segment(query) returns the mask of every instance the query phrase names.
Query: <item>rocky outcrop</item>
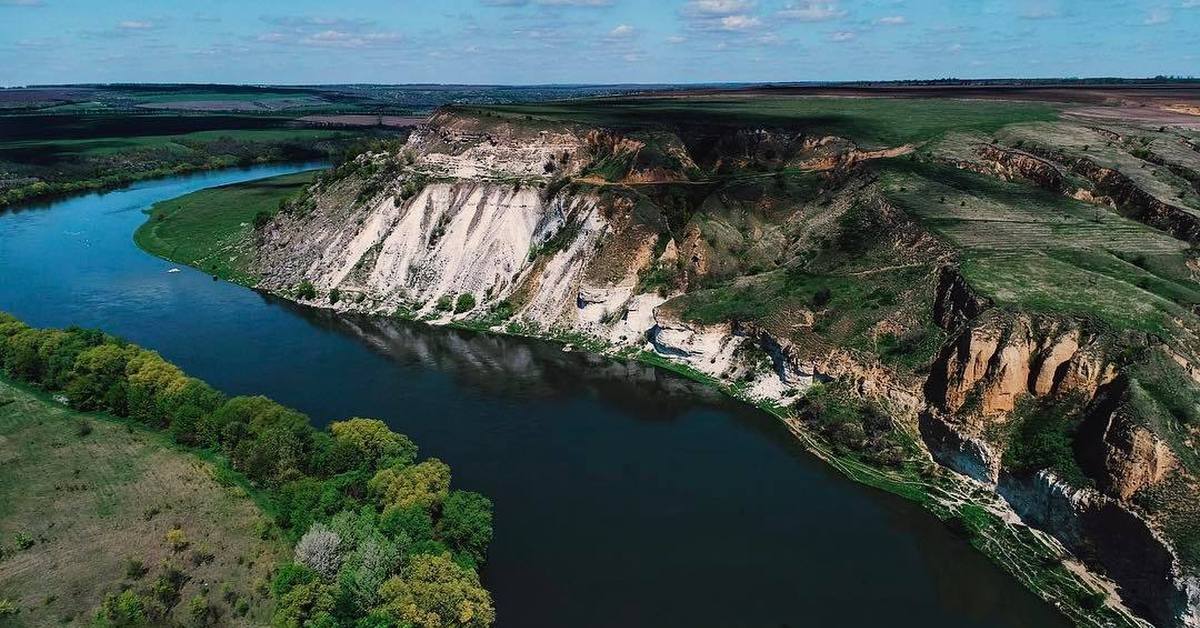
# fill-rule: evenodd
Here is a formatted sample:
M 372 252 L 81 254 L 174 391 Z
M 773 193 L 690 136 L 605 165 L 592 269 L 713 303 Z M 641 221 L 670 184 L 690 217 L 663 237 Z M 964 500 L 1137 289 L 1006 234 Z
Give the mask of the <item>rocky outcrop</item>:
M 980 297 L 953 266 L 943 266 L 939 272 L 933 312 L 934 321 L 944 330 L 953 330 L 966 321 L 976 319 L 990 304 L 987 299 Z
M 974 323 L 958 335 L 934 362 L 925 390 L 927 399 L 940 410 L 950 413 L 979 413 L 983 415 L 1000 416 L 1013 410 L 1018 399 L 1024 395 L 1036 397 L 1069 392 L 1090 396 L 1102 385 L 1115 377 L 1115 368 L 1107 362 L 1102 350 L 1078 328 L 1062 321 L 998 315 Z
M 1077 159 L 1072 169 L 1079 174 L 1089 179 L 1099 192 L 1110 198 L 1115 206 L 1124 214 L 1139 221 L 1164 231 L 1179 239 L 1195 244 L 1200 243 L 1200 216 L 1181 207 L 1164 202 L 1136 185 L 1131 179 L 1117 170 L 1100 166 L 1089 158 Z
M 993 144 L 982 144 L 977 147 L 976 151 L 984 161 L 970 169 L 1006 180 L 1023 179 L 1032 182 L 1040 187 L 1059 193 L 1067 193 L 1069 188 L 1062 173 L 1055 164 L 1020 150 L 1006 148 Z
M 1076 439 L 1076 456 L 1086 473 L 1094 479 L 1101 491 L 1126 503 L 1139 491 L 1163 481 L 1169 471 L 1176 467 L 1177 461 L 1169 446 L 1150 429 L 1133 416 L 1129 405 L 1130 383 L 1127 378 L 1122 377 L 1099 389 L 1086 413 Z
M 1004 473 L 999 480 L 998 491 L 1022 518 L 1031 525 L 1051 531 L 1069 549 L 1090 564 L 1100 567 L 1119 587 L 1119 592 L 1127 605 L 1159 626 L 1200 626 L 1200 582 L 1185 574 L 1169 544 L 1142 518 L 1114 499 L 1092 490 L 1073 488 L 1044 470 L 1031 476 L 1021 476 Z

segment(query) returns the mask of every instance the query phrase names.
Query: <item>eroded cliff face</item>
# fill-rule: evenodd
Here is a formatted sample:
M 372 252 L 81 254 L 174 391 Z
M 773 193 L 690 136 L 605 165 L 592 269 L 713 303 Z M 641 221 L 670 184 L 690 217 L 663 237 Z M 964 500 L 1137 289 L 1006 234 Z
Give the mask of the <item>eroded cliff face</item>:
M 748 398 L 786 407 L 815 382 L 843 382 L 855 395 L 881 403 L 900 430 L 920 436 L 921 453 L 1001 494 L 1027 523 L 1047 530 L 1094 568 L 1114 580 L 1126 604 L 1162 625 L 1200 626 L 1196 582 L 1185 574 L 1173 547 L 1131 502 L 1138 493 L 1162 483 L 1178 465 L 1167 443 L 1129 412 L 1127 360 L 1106 337 L 1071 319 L 998 311 L 956 271 L 953 250 L 879 195 L 877 183 L 863 164 L 912 151 L 908 146 L 866 151 L 846 139 L 749 128 L 707 136 L 697 132 L 628 134 L 604 129 L 490 120 L 442 112 L 413 135 L 400 153 L 365 154 L 318 184 L 301 210 L 281 213 L 260 235 L 258 270 L 262 288 L 321 307 L 386 316 L 401 314 L 437 323 L 461 320 L 493 329 L 599 341 L 625 356 L 643 350 L 712 378 Z M 1006 467 L 1006 448 L 1032 405 L 1070 402 L 1081 409 L 1070 417 L 1081 466 L 1095 488 L 1068 487 L 1050 471 L 1030 474 Z M 879 311 L 868 319 L 831 319 L 819 324 L 829 292 L 782 289 L 828 267 L 853 281 L 869 282 L 882 273 L 908 273 L 911 285 L 899 293 L 911 308 L 893 307 L 879 289 L 863 293 Z M 985 145 L 978 148 L 987 166 L 962 166 L 1003 178 L 1027 178 L 1057 192 L 1073 193 L 1061 168 L 1034 154 Z M 872 343 L 945 336 L 927 369 L 898 369 L 862 344 L 841 347 L 828 339 L 865 337 Z M 770 316 L 752 317 L 737 309 L 712 321 L 704 313 L 725 303 L 724 291 L 751 303 L 759 293 L 774 294 Z M 800 201 L 769 173 L 787 169 L 817 178 L 816 192 Z M 696 172 L 752 172 L 739 182 L 717 189 Z M 847 225 L 875 233 L 870 242 L 840 242 Z M 872 266 L 859 266 L 855 256 L 871 259 Z M 311 297 L 297 290 L 309 282 Z
M 1135 494 L 1158 487 L 1178 465 L 1170 446 L 1128 404 L 1130 380 L 1120 372 L 1122 358 L 1102 334 L 1090 333 L 1073 322 L 990 311 L 965 322 L 935 361 L 925 387 L 926 406 L 920 416 L 920 432 L 933 457 L 942 464 L 996 489 L 1028 524 L 1051 531 L 1066 546 L 1113 580 L 1127 604 L 1159 625 L 1197 625 L 1200 581 L 1185 572 L 1176 550 L 1134 502 Z M 1044 447 L 1046 435 L 1015 436 L 1038 418 L 1039 407 L 1077 407 L 1061 416 L 1088 486 L 1070 485 L 1053 469 L 1033 472 L 1008 464 L 1007 449 L 1014 447 Z

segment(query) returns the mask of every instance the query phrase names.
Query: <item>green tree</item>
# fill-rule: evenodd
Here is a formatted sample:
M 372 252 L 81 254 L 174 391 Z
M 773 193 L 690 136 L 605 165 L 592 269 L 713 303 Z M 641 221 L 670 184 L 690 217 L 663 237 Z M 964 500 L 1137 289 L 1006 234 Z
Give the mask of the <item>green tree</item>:
M 113 343 L 106 343 L 82 352 L 76 361 L 75 368 L 66 389 L 66 394 L 74 407 L 85 410 L 107 409 L 121 416 L 127 415 L 125 371 L 127 363 L 133 352 L 130 347 Z
M 477 563 L 484 562 L 487 550 L 493 535 L 493 508 L 491 500 L 478 493 L 466 491 L 453 491 L 448 495 L 443 504 L 441 517 L 437 525 L 437 537 L 454 550 L 469 556 Z
M 448 493 L 451 476 L 449 467 L 438 459 L 432 458 L 421 463 L 408 467 L 393 467 L 379 471 L 370 481 L 369 486 L 372 492 L 380 497 L 385 507 L 396 507 L 405 508 L 414 506 L 427 509 L 439 504 L 445 499 Z
M 284 628 L 306 628 L 313 622 L 321 621 L 333 615 L 336 605 L 336 588 L 319 580 L 296 585 L 278 599 L 272 625 Z
M 353 418 L 346 421 L 335 422 L 331 425 L 330 430 L 336 443 L 343 446 L 343 450 L 352 457 L 349 468 L 362 467 L 373 469 L 379 466 L 409 466 L 415 461 L 417 454 L 417 447 L 408 437 L 390 430 L 384 422 L 375 419 Z
M 401 624 L 408 624 L 418 628 L 440 628 L 447 627 L 486 628 L 495 622 L 495 612 L 490 594 L 480 584 L 477 574 L 456 564 L 448 554 L 414 556 L 399 576 L 391 577 L 380 589 L 380 596 L 383 600 L 380 609 Z
M 306 300 L 311 300 L 316 298 L 316 292 L 315 288 L 311 282 L 307 280 L 303 280 L 297 288 L 297 297 Z

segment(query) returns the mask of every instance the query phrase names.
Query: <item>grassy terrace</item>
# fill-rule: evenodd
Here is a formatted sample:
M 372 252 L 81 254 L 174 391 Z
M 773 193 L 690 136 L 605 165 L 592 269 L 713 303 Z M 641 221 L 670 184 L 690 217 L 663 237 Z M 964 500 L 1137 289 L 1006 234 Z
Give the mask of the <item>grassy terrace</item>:
M 255 282 L 248 270 L 253 254 L 253 238 L 249 237 L 255 228 L 255 219 L 262 215 L 271 215 L 278 211 L 281 202 L 295 195 L 311 182 L 319 171 L 315 170 L 203 190 L 178 198 L 155 204 L 150 211 L 150 219 L 136 231 L 134 238 L 139 247 L 157 256 L 201 269 L 220 278 L 248 285 Z
M 953 130 L 988 133 L 1017 122 L 1052 121 L 1058 118 L 1058 108 L 1044 103 L 1029 103 L 919 99 L 787 97 L 723 95 L 667 98 L 616 98 L 516 105 L 494 105 L 461 109 L 513 121 L 576 123 L 623 129 L 700 126 L 707 127 L 772 127 L 819 135 L 836 135 L 850 138 L 867 146 L 889 146 L 926 141 Z
M 280 541 L 262 539 L 258 530 L 265 517 L 243 490 L 225 480 L 217 467 L 175 447 L 165 435 L 104 415 L 84 414 L 67 409 L 44 395 L 0 378 L 0 530 L 0 600 L 8 600 L 20 610 L 6 625 L 27 626 L 88 623 L 104 596 L 126 584 L 139 587 L 165 575 L 164 562 L 179 572 L 184 580 L 173 579 L 169 598 L 180 601 L 174 619 L 185 622 L 188 602 L 198 595 L 216 605 L 211 612 L 226 622 L 267 623 L 271 613 L 270 599 L 255 588 L 288 553 Z M 182 530 L 182 542 L 171 544 L 166 536 L 174 529 Z
M 933 164 L 896 159 L 879 167 L 888 198 L 960 250 L 963 273 L 971 284 L 998 303 L 1030 311 L 1049 312 L 1096 320 L 1114 329 L 1131 329 L 1163 335 L 1169 335 L 1173 319 L 1190 317 L 1189 309 L 1200 302 L 1200 288 L 1190 278 L 1185 264 L 1187 244 L 1103 207 L 1077 201 L 1033 187 Z

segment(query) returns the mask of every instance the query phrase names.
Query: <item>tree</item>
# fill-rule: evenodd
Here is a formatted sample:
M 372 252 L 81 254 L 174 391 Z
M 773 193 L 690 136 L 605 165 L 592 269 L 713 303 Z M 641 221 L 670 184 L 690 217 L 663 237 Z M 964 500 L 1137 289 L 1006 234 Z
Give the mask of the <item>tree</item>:
M 218 435 L 204 429 L 206 419 L 225 403 L 225 396 L 204 382 L 194 378 L 187 378 L 182 386 L 159 397 L 159 412 L 169 420 L 171 432 L 176 441 L 187 444 L 208 447 L 216 446 L 218 442 Z
M 370 490 L 380 497 L 385 507 L 417 507 L 428 509 L 442 502 L 447 497 L 450 481 L 450 468 L 438 459 L 432 458 L 416 465 L 401 468 L 393 467 L 379 471 L 371 480 L 369 484 Z
M 385 509 L 380 517 L 379 526 L 382 531 L 393 539 L 404 538 L 411 543 L 419 543 L 433 539 L 433 523 L 431 514 L 423 508 L 414 506 L 406 508 L 392 506 Z
M 318 574 L 310 568 L 302 564 L 291 562 L 283 565 L 278 569 L 271 583 L 271 593 L 276 598 L 280 598 L 297 586 L 314 582 L 319 578 Z
M 222 446 L 229 454 L 234 466 L 255 480 L 263 480 L 276 485 L 284 481 L 291 471 L 302 471 L 310 466 L 310 451 L 314 433 L 306 416 L 264 397 L 233 397 L 200 424 L 202 433 L 219 433 Z
M 74 407 L 84 410 L 108 409 L 119 415 L 125 415 L 127 411 L 125 372 L 126 365 L 133 352 L 129 346 L 112 343 L 106 343 L 82 352 L 77 359 L 73 374 L 66 388 L 66 394 Z
M 165 427 L 170 419 L 160 408 L 160 399 L 179 392 L 187 384 L 187 378 L 179 368 L 161 358 L 160 354 L 144 350 L 136 350 L 126 364 L 126 380 L 128 388 L 128 403 L 130 416 L 142 422 L 159 427 Z
M 495 612 L 490 594 L 481 585 L 474 571 L 460 567 L 448 554 L 413 556 L 400 575 L 390 578 L 379 590 L 383 601 L 379 609 L 401 624 L 410 624 L 417 628 L 441 628 L 445 627 L 486 628 L 495 621 Z
M 392 542 L 376 531 L 358 544 L 347 556 L 339 574 L 339 581 L 343 590 L 350 594 L 358 608 L 367 609 L 375 607 L 379 601 L 379 588 L 395 571 L 400 561 L 400 551 L 396 544 Z
M 390 430 L 384 422 L 375 419 L 353 418 L 346 421 L 334 422 L 330 428 L 334 439 L 338 444 L 343 445 L 354 458 L 348 468 L 363 467 L 374 469 L 379 466 L 409 466 L 416 460 L 417 447 L 408 437 Z
M 492 501 L 478 493 L 467 491 L 453 491 L 448 495 L 443 505 L 441 518 L 437 526 L 437 536 L 454 550 L 469 556 L 477 563 L 483 563 L 493 535 L 492 516 Z
M 341 539 L 338 535 L 323 524 L 318 522 L 313 524 L 297 544 L 295 550 L 295 561 L 308 567 L 326 580 L 332 580 L 336 575 L 342 564 L 344 558 L 341 546 Z
M 310 626 L 310 622 L 317 623 L 332 615 L 336 606 L 336 588 L 319 580 L 295 586 L 278 600 L 272 624 L 284 628 L 298 628 Z

